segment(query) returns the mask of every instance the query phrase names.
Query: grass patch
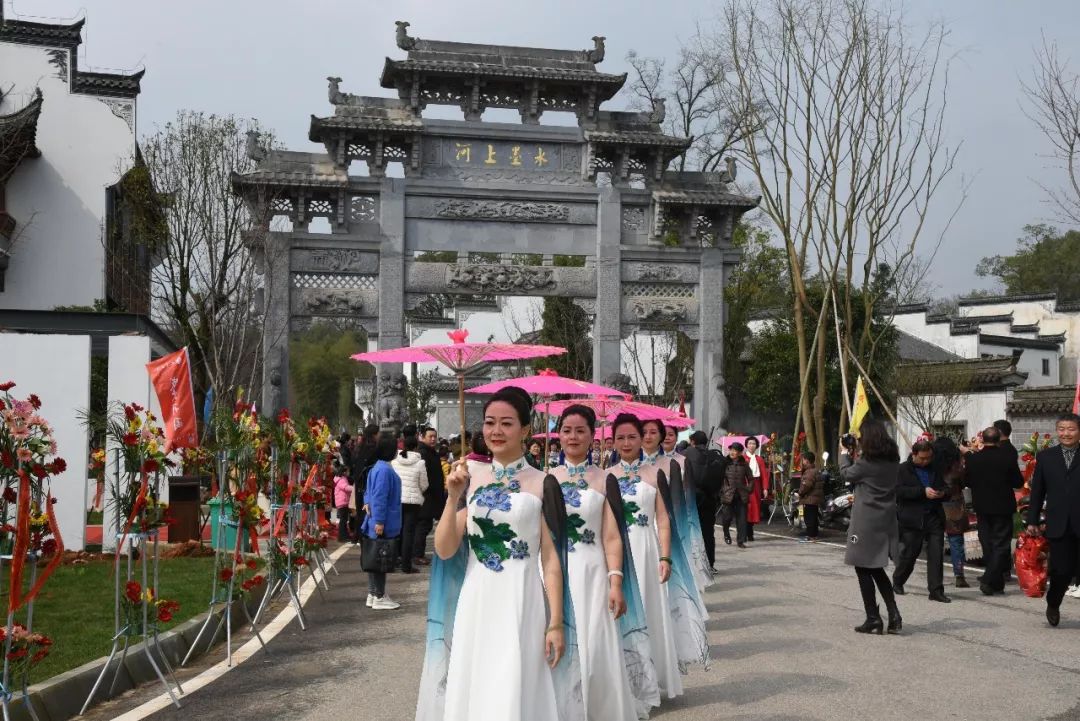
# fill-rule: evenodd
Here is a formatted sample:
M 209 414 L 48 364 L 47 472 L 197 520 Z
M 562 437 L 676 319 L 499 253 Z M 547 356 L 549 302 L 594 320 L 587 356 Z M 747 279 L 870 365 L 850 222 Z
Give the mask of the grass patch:
M 114 601 L 113 566 L 112 561 L 94 561 L 86 564 L 61 566 L 45 585 L 35 604 L 34 628 L 52 638 L 54 643 L 51 653 L 31 673 L 31 683 L 40 681 L 106 655 L 109 651 L 114 630 L 113 605 Z M 215 557 L 161 559 L 160 566 L 159 596 L 177 600 L 182 606 L 171 622 L 160 626 L 164 631 L 208 609 Z M 19 621 L 25 621 L 25 614 L 21 611 Z

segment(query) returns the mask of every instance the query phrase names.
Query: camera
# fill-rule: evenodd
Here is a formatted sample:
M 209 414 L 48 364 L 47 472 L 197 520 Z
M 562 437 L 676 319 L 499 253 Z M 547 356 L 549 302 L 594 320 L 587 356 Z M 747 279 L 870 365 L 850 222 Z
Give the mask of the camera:
M 842 446 L 852 452 L 856 447 L 857 443 L 857 438 L 852 434 L 848 433 L 841 436 L 840 441 Z

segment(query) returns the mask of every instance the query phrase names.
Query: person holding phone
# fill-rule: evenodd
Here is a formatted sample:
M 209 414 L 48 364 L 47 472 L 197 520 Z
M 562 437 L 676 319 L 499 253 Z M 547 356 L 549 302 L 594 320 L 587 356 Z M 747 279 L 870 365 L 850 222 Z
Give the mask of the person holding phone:
M 900 531 L 900 556 L 893 574 L 893 591 L 900 596 L 904 594 L 904 586 L 913 571 L 924 545 L 927 549 L 927 576 L 929 600 L 950 604 L 951 600 L 944 592 L 943 571 L 945 520 L 943 502 L 946 492 L 944 480 L 933 464 L 934 454 L 931 438 L 923 436 L 914 443 L 908 459 L 900 464 L 896 491 L 897 509 Z

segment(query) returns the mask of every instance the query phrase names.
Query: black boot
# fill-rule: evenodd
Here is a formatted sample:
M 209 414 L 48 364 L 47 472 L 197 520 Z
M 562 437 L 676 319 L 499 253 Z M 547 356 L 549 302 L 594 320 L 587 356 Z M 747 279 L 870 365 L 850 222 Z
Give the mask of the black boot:
M 894 599 L 893 602 L 887 604 L 888 619 L 887 634 L 899 634 L 902 629 L 902 618 Z
M 854 628 L 855 632 L 860 633 L 881 635 L 884 629 L 884 625 L 880 615 L 879 608 L 875 606 L 872 612 L 868 611 L 866 620 L 863 624 Z

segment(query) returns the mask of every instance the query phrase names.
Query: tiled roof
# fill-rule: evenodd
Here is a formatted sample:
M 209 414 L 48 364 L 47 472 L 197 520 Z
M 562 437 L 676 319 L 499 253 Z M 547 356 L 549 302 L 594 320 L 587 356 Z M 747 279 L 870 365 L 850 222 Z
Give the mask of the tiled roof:
M 979 333 L 979 343 L 1017 348 L 1024 348 L 1042 350 L 1058 350 L 1064 340 L 1064 336 L 1046 336 L 1034 339 L 1018 337 L 987 334 Z
M 405 118 L 385 117 L 357 114 L 359 115 L 338 115 L 322 118 L 312 115 L 309 133 L 309 140 L 316 142 L 324 141 L 323 132 L 327 130 L 345 130 L 350 131 L 385 130 L 408 133 L 419 133 L 423 128 L 423 121 L 417 118 Z
M 348 185 L 348 176 L 345 171 L 335 166 L 326 154 L 296 152 L 290 151 L 271 151 L 253 172 L 242 174 L 234 174 L 232 180 L 234 188 L 273 185 L 297 185 L 313 187 L 344 187 Z
M 897 328 L 897 350 L 899 358 L 902 362 L 947 362 L 959 360 L 960 357 L 938 346 L 911 335 Z
M 653 191 L 653 197 L 657 202 L 673 204 L 706 205 L 729 206 L 750 209 L 757 207 L 757 199 L 722 191 L 688 190 L 671 189 Z
M 1012 399 L 1007 405 L 1007 412 L 1011 415 L 1055 415 L 1072 411 L 1075 387 L 1070 386 L 1045 386 L 1033 388 L 1019 388 L 1014 391 Z
M 607 88 L 600 99 L 609 99 L 625 84 L 626 74 L 617 75 L 572 67 L 501 64 L 460 60 L 394 60 L 387 57 L 380 81 L 382 87 L 393 88 L 397 77 L 406 77 L 417 71 L 440 75 L 482 76 L 504 78 L 532 78 L 579 83 L 594 83 Z
M 73 74 L 72 88 L 73 92 L 93 95 L 135 98 L 141 90 L 141 80 L 145 73 L 145 69 L 130 75 L 82 71 L 77 69 Z
M 660 132 L 654 132 L 638 130 L 586 130 L 584 136 L 588 141 L 628 145 L 647 145 L 669 147 L 684 150 L 692 144 L 694 138 L 683 138 L 666 135 Z
M 1053 300 L 1057 297 L 1055 293 L 1030 293 L 1028 294 L 1022 294 L 991 296 L 980 296 L 963 298 L 959 299 L 958 304 L 962 306 L 970 306 L 995 304 L 1015 302 L 1049 300 Z
M 942 362 L 906 363 L 896 366 L 897 384 L 900 389 L 918 389 L 919 394 L 952 393 L 999 390 L 1020 385 L 1027 379 L 1027 373 L 1018 371 L 1016 367 L 1018 356 L 993 356 L 987 358 L 958 360 Z

